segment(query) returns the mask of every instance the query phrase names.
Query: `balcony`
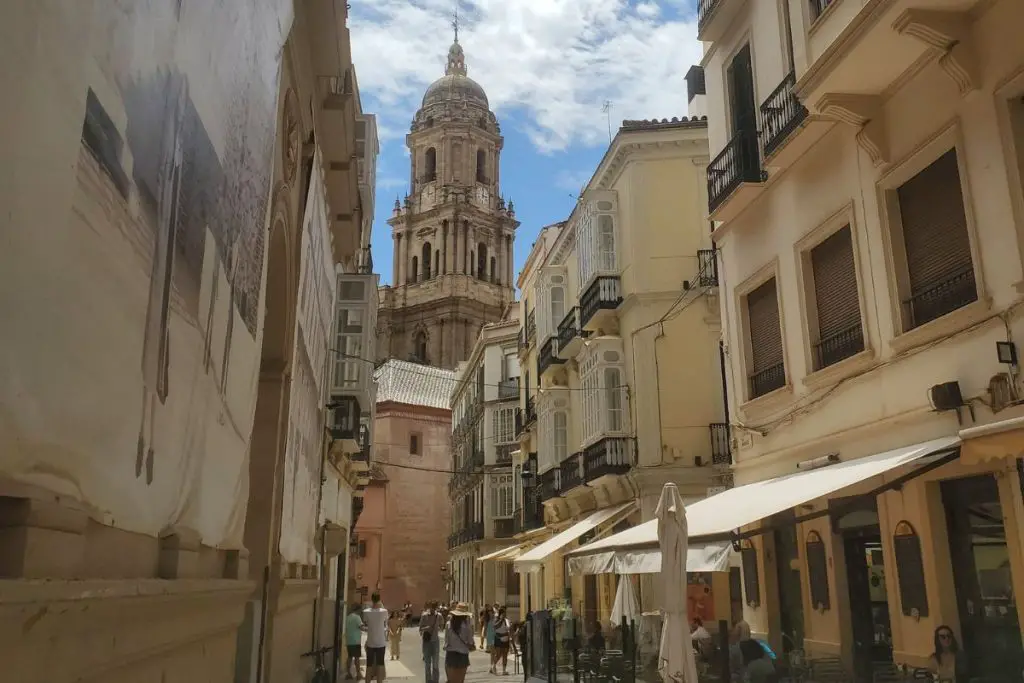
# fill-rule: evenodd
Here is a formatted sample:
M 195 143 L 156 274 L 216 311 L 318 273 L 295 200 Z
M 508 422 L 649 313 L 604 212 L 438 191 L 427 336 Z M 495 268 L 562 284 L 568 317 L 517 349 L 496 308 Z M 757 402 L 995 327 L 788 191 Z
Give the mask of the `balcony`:
M 561 492 L 567 493 L 586 484 L 586 481 L 584 477 L 582 453 L 574 453 L 566 458 L 559 466 L 560 472 L 560 476 Z
M 340 76 L 320 76 L 318 80 L 323 98 L 323 108 L 329 110 L 342 110 L 353 95 L 354 91 L 351 70 L 347 70 Z
M 545 472 L 539 475 L 538 495 L 541 503 L 548 501 L 559 496 L 561 491 L 560 470 L 556 467 Z
M 368 466 L 370 459 L 371 444 L 370 429 L 368 425 L 362 424 L 359 429 L 359 442 L 360 446 L 359 450 L 351 455 L 351 461 L 359 463 L 364 463 Z
M 815 354 L 816 370 L 825 368 L 857 354 L 864 350 L 863 328 L 859 319 L 856 324 L 826 338 L 814 345 Z
M 524 496 L 525 506 L 516 511 L 515 522 L 516 533 L 521 533 L 544 527 L 543 510 L 536 498 L 535 490 L 530 487 L 524 488 Z
M 559 324 L 557 333 L 558 343 L 558 356 L 565 361 L 575 357 L 583 346 L 584 336 L 582 329 L 580 311 L 580 307 L 573 307 Z
M 728 466 L 732 464 L 731 441 L 731 436 L 730 425 L 723 423 L 710 423 L 709 428 L 710 440 L 711 444 L 712 464 L 718 466 Z
M 511 378 L 509 379 L 501 380 L 498 385 L 498 400 L 505 400 L 518 399 L 520 394 L 519 383 L 519 378 Z
M 698 263 L 698 274 L 696 280 L 697 287 L 702 288 L 719 287 L 717 264 L 717 249 L 701 249 L 697 251 Z
M 715 159 L 710 163 L 707 169 L 708 181 L 709 211 L 711 219 L 725 222 L 735 217 L 753 201 L 762 188 L 765 177 L 761 166 L 756 131 L 750 130 L 742 130 L 737 132 Z
M 327 407 L 333 411 L 332 425 L 329 429 L 332 441 L 331 449 L 340 448 L 342 453 L 349 454 L 355 453 L 361 450 L 361 444 L 359 440 L 360 420 L 361 411 L 358 399 L 353 396 L 341 396 L 333 399 Z
M 512 454 L 518 449 L 518 445 L 514 444 L 500 444 L 495 447 L 495 464 L 501 466 L 512 465 Z
M 510 538 L 516 534 L 514 518 L 493 519 L 494 527 L 494 531 L 493 536 L 496 538 Z
M 627 473 L 634 465 L 634 444 L 632 438 L 626 437 L 606 437 L 583 449 L 583 475 L 588 485 L 605 476 L 613 476 Z
M 977 288 L 973 266 L 969 266 L 930 287 L 915 293 L 904 302 L 904 329 L 909 330 L 935 320 L 972 303 L 978 299 Z
M 537 420 L 535 398 L 527 396 L 525 403 L 525 408 L 517 410 L 516 415 L 516 436 L 522 436 Z
M 614 312 L 623 301 L 619 276 L 598 276 L 588 287 L 580 298 L 580 321 L 582 330 L 595 331 L 601 328 L 609 316 L 614 316 Z
M 520 408 L 515 409 L 514 422 L 514 430 L 517 438 L 521 437 L 526 432 L 526 424 L 524 418 L 524 411 Z
M 540 377 L 544 377 L 548 370 L 561 365 L 565 362 L 557 353 L 558 345 L 558 341 L 556 337 L 550 337 L 541 345 L 538 357 L 538 372 Z
M 749 387 L 751 399 L 759 397 L 781 388 L 785 386 L 786 380 L 785 366 L 783 362 L 777 364 L 755 373 L 749 377 Z
M 448 540 L 448 549 L 452 550 L 467 543 L 484 539 L 484 525 L 482 521 L 472 523 L 466 527 L 449 535 Z
M 745 0 L 698 0 L 698 41 L 713 42 L 720 40 L 743 6 Z

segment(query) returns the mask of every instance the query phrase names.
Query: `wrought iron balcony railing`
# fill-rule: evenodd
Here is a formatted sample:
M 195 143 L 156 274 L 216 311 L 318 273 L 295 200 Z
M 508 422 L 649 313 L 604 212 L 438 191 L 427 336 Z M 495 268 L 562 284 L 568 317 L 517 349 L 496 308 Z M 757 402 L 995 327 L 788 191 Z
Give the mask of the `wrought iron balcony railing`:
M 698 265 L 697 286 L 702 288 L 711 287 L 716 287 L 719 285 L 717 264 L 717 249 L 701 249 L 697 251 L 698 261 Z
M 558 341 L 556 337 L 549 337 L 540 348 L 538 356 L 538 370 L 541 375 L 553 365 L 560 365 L 565 362 L 557 355 Z
M 711 423 L 709 427 L 711 446 L 712 460 L 712 464 L 717 465 L 732 465 L 731 440 L 731 434 L 730 425 L 723 423 Z
M 751 398 L 756 398 L 783 387 L 786 382 L 786 375 L 784 361 L 755 373 L 749 377 Z
M 524 427 L 528 427 L 535 422 L 537 418 L 536 407 L 536 401 L 533 397 L 527 396 L 525 404 L 525 408 L 523 417 Z
M 500 380 L 498 387 L 498 396 L 499 400 L 517 399 L 519 396 L 519 378 L 509 378 L 511 379 Z
M 697 8 L 698 12 L 698 27 L 702 30 L 706 22 L 720 3 L 722 0 L 698 0 L 698 4 Z
M 807 110 L 797 97 L 795 91 L 795 73 L 791 71 L 760 106 L 760 123 L 764 154 L 766 158 L 773 154 L 803 122 L 808 114 Z
M 859 318 L 856 323 L 841 331 L 823 339 L 815 344 L 815 353 L 816 369 L 821 369 L 832 365 L 855 355 L 864 350 L 863 329 Z
M 525 506 L 516 511 L 516 533 L 520 533 L 531 530 L 543 527 L 544 525 L 543 509 L 537 497 L 537 491 L 533 486 L 524 488 L 523 496 Z
M 977 289 L 973 266 L 969 266 L 954 273 L 942 281 L 914 293 L 904 303 L 906 319 L 905 329 L 911 329 L 925 324 L 965 306 L 977 300 Z
M 582 328 L 580 318 L 580 307 L 573 307 L 559 324 L 557 333 L 559 354 L 564 358 L 565 356 L 564 351 L 572 344 L 575 339 L 582 337 Z
M 707 167 L 708 181 L 709 211 L 713 213 L 743 182 L 760 183 L 763 179 L 763 171 L 761 165 L 756 131 L 751 128 L 737 132 L 721 152 Z
M 626 437 L 606 437 L 583 449 L 583 474 L 587 484 L 603 476 L 627 473 L 634 466 L 634 443 L 632 438 Z
M 619 276 L 598 276 L 590 285 L 580 298 L 580 326 L 585 326 L 599 310 L 615 310 L 623 301 Z
M 559 467 L 561 473 L 560 476 L 561 491 L 566 492 L 581 486 L 585 485 L 586 481 L 584 477 L 583 458 L 582 453 L 574 453 L 566 458 Z
M 494 538 L 508 538 L 514 536 L 516 532 L 515 527 L 515 522 L 514 518 L 502 518 L 498 519 L 494 519 Z
M 526 342 L 528 344 L 534 340 L 536 335 L 536 331 L 535 310 L 528 311 L 526 322 Z
M 561 490 L 560 471 L 557 467 L 544 472 L 539 477 L 539 493 L 540 501 L 543 502 L 559 496 Z

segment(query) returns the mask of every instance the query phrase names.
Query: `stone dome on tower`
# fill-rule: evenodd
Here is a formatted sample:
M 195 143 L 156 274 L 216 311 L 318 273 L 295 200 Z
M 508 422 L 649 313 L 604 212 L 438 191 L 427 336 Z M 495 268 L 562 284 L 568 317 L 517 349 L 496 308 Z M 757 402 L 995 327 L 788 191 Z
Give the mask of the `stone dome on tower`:
M 444 76 L 435 81 L 427 88 L 422 101 L 422 108 L 427 108 L 433 105 L 452 103 L 464 103 L 477 106 L 485 110 L 489 108 L 488 100 L 484 89 L 475 81 L 467 76 L 464 50 L 456 37 L 448 52 L 448 58 Z

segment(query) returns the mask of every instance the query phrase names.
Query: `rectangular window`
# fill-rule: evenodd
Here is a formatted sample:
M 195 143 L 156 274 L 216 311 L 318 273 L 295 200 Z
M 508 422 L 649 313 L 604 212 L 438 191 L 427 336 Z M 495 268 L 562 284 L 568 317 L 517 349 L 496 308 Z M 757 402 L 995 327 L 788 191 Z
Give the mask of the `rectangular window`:
M 583 446 L 587 446 L 607 435 L 621 434 L 628 431 L 626 386 L 622 378 L 621 359 L 621 351 L 609 349 L 605 350 L 597 349 L 583 358 L 579 365 L 580 383 L 582 394 L 582 409 Z
M 491 493 L 491 514 L 493 518 L 507 518 L 512 516 L 514 512 L 514 483 L 512 479 L 512 475 L 507 474 L 494 477 L 492 477 Z
M 409 451 L 411 455 L 421 455 L 421 438 L 420 434 L 416 433 L 411 433 L 409 441 Z
M 904 310 L 904 330 L 909 330 L 941 317 L 977 300 L 977 291 L 956 151 L 951 149 L 922 171 L 898 188 L 895 194 L 898 205 L 906 272 Z
M 337 313 L 336 332 L 334 342 L 334 349 L 331 353 L 335 356 L 334 369 L 334 386 L 338 388 L 358 386 L 361 382 L 363 374 L 367 369 L 368 362 L 363 357 L 363 347 L 364 311 L 360 309 L 340 308 Z M 363 284 L 361 283 L 342 283 L 346 284 Z
M 338 300 L 342 302 L 361 302 L 365 300 L 365 282 L 358 280 L 343 280 L 339 281 Z
M 515 411 L 514 407 L 496 409 L 494 413 L 494 440 L 495 444 L 506 444 L 515 442 L 515 427 L 514 423 Z
M 751 361 L 751 370 L 749 376 L 749 389 L 751 398 L 756 398 L 784 386 L 786 381 L 780 315 L 776 281 L 773 277 L 746 295 L 745 299 L 749 333 L 749 345 Z
M 860 303 L 851 229 L 848 224 L 811 249 L 809 256 L 816 327 L 812 334 L 817 340 L 814 344 L 814 369 L 822 369 L 858 353 L 864 349 L 864 342 L 860 310 Z
M 566 411 L 555 411 L 553 418 L 553 446 L 555 462 L 559 464 L 563 462 L 568 456 L 568 420 Z

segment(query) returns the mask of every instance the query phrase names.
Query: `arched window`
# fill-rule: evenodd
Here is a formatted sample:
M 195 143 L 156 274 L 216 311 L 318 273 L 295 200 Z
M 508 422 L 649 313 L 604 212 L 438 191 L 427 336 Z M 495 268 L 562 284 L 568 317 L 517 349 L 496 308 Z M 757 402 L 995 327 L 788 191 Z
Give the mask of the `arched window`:
M 432 249 L 429 241 L 423 244 L 421 251 L 422 255 L 422 260 L 423 280 L 429 280 L 431 277 Z
M 496 263 L 496 259 L 493 255 L 490 259 L 490 282 L 496 283 L 497 272 Z
M 432 147 L 426 150 L 425 157 L 425 178 L 427 182 L 436 180 L 436 149 Z
M 411 269 L 409 277 L 407 279 L 407 283 L 415 282 L 418 281 L 418 257 L 413 256 L 411 262 Z
M 434 255 L 434 266 L 433 270 L 435 277 L 439 276 L 441 274 L 440 261 L 440 250 L 435 250 Z
M 413 344 L 413 354 L 416 361 L 423 363 L 428 363 L 427 352 L 427 336 L 425 332 L 421 330 L 414 333 Z
M 479 183 L 487 183 L 485 164 L 486 164 L 486 152 L 482 149 L 478 149 L 476 156 L 476 181 Z
M 476 272 L 478 277 L 481 279 L 486 279 L 487 267 L 487 246 L 483 243 L 478 244 L 477 257 L 477 268 Z
M 470 270 L 469 274 L 472 276 L 475 275 L 476 262 L 475 259 L 475 254 L 473 250 L 470 250 L 469 255 Z

